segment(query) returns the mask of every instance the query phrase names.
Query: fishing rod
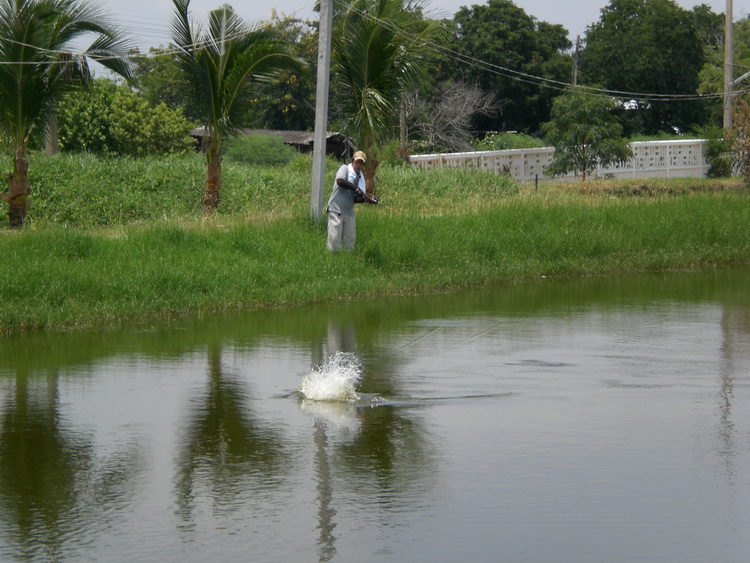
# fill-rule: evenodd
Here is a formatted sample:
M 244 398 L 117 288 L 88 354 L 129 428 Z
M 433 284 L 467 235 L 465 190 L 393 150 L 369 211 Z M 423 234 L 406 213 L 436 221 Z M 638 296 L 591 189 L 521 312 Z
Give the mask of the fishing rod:
M 369 194 L 365 192 L 362 198 L 359 202 L 363 203 L 378 204 L 384 207 L 390 211 L 400 216 L 403 214 L 395 209 L 379 201 L 379 199 L 376 194 L 373 193 Z
M 381 205 L 390 211 L 400 216 L 402 215 L 401 212 L 400 212 L 385 204 L 378 202 Z
M 363 200 L 369 203 L 378 204 L 390 211 L 401 217 L 403 217 L 412 225 L 417 227 L 422 230 L 427 234 L 430 235 L 434 234 L 431 228 L 421 223 L 410 217 L 406 216 L 406 217 L 399 211 L 381 202 L 378 198 L 376 194 L 366 194 L 368 198 L 371 198 L 371 200 Z

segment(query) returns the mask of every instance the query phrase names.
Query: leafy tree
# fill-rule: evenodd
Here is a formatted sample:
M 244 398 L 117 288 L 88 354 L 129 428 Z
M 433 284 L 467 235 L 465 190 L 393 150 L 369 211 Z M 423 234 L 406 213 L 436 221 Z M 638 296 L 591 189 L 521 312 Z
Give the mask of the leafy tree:
M 133 65 L 133 78 L 131 82 L 132 86 L 153 106 L 163 103 L 173 111 L 181 107 L 187 119 L 200 123 L 202 116 L 193 104 L 192 85 L 180 71 L 176 58 L 174 50 L 169 47 L 150 48 L 148 54 L 144 55 L 136 51 L 130 54 Z
M 195 97 L 194 103 L 205 120 L 209 139 L 206 151 L 207 167 L 203 205 L 205 213 L 210 213 L 218 209 L 221 179 L 221 150 L 226 137 L 236 132 L 243 109 L 242 104 L 254 82 L 273 80 L 281 72 L 302 66 L 304 62 L 290 54 L 269 28 L 251 28 L 235 13 L 231 6 L 225 5 L 209 14 L 209 26 L 205 32 L 191 21 L 189 14 L 189 0 L 173 0 L 175 11 L 172 24 L 173 39 L 178 49 L 177 57 L 180 70 L 192 86 Z
M 551 115 L 551 120 L 542 125 L 546 141 L 555 148 L 554 160 L 546 172 L 555 175 L 563 175 L 569 172 L 581 173 L 583 180 L 599 166 L 606 166 L 625 163 L 633 156 L 632 151 L 622 135 L 623 129 L 614 113 L 617 106 L 615 101 L 610 98 L 599 96 L 592 92 L 580 87 L 572 87 L 554 100 Z
M 704 48 L 714 48 L 719 47 L 723 49 L 724 39 L 724 27 L 725 19 L 723 14 L 715 14 L 708 4 L 702 4 L 694 7 L 692 11 L 692 15 L 695 23 L 696 31 Z
M 733 126 L 728 137 L 728 142 L 731 148 L 728 159 L 730 167 L 742 177 L 746 186 L 750 188 L 750 103 L 745 99 L 740 99 L 735 104 L 733 111 Z
M 78 90 L 67 93 L 59 104 L 58 113 L 60 144 L 65 151 L 82 151 L 105 155 L 124 155 L 131 156 L 164 155 L 184 153 L 193 149 L 195 142 L 189 134 L 194 125 L 183 116 L 182 109 L 172 110 L 162 103 L 154 107 L 143 98 L 125 86 L 104 78 L 93 80 L 84 97 Z
M 79 89 L 70 91 L 61 99 L 57 111 L 58 116 L 59 138 L 61 149 L 65 151 L 88 152 L 99 154 L 108 154 L 116 152 L 116 142 L 112 135 L 110 112 L 118 87 L 112 80 L 94 79 L 87 89 L 85 97 Z
M 290 17 L 274 17 L 269 23 L 270 28 L 284 41 L 291 53 L 306 62 L 305 68 L 283 71 L 271 82 L 259 84 L 248 107 L 245 123 L 245 127 L 281 130 L 310 130 L 314 129 L 315 109 L 316 75 L 310 70 L 315 68 L 317 60 L 318 38 L 317 31 L 311 22 Z
M 712 106 L 712 122 L 717 123 L 722 123 L 723 107 L 724 77 L 724 47 L 723 40 L 719 43 L 706 46 L 706 61 L 699 74 L 700 84 L 698 92 L 702 94 L 714 95 L 715 102 Z M 746 18 L 735 23 L 733 31 L 733 79 L 737 79 L 750 69 L 750 19 Z M 750 80 L 746 79 L 736 86 L 736 90 L 740 92 L 747 92 Z
M 32 135 L 43 130 L 62 95 L 88 76 L 86 57 L 90 57 L 116 73 L 127 77 L 130 73 L 127 62 L 122 57 L 126 53 L 121 35 L 94 7 L 83 0 L 0 0 L 0 109 L 0 125 L 12 136 L 14 148 L 14 169 L 10 176 L 9 189 L 4 196 L 9 205 L 9 222 L 12 227 L 21 227 L 25 221 L 30 190 L 27 153 Z M 71 42 L 89 34 L 94 34 L 94 41 L 79 57 L 65 53 Z
M 488 116 L 477 119 L 475 125 L 483 131 L 515 130 L 536 132 L 541 122 L 548 119 L 552 98 L 559 93 L 559 82 L 569 85 L 572 71 L 572 56 L 565 52 L 572 47 L 564 27 L 539 21 L 509 0 L 488 0 L 487 4 L 461 8 L 453 17 L 450 44 L 451 56 L 443 57 L 442 77 L 477 84 L 485 91 L 495 93 L 500 108 Z M 453 54 L 459 54 L 458 62 Z
M 111 110 L 111 120 L 112 134 L 116 142 L 116 154 L 140 157 L 152 155 L 184 154 L 194 149 L 195 142 L 189 134 L 194 125 L 184 117 L 181 108 L 172 111 L 163 102 L 153 107 L 144 99 L 124 87 L 120 87 L 116 93 Z
M 610 90 L 632 93 L 638 108 L 628 115 L 640 115 L 640 123 L 633 126 L 647 135 L 676 128 L 683 131 L 706 120 L 705 104 L 698 99 L 680 100 L 678 96 L 694 96 L 698 88 L 698 74 L 703 63 L 703 45 L 697 30 L 694 14 L 680 7 L 672 0 L 611 0 L 609 5 L 601 10 L 601 19 L 587 29 L 585 46 L 581 52 L 579 64 L 581 83 L 600 85 Z
M 335 19 L 340 23 L 333 32 L 332 45 L 332 60 L 337 81 L 335 90 L 339 113 L 349 117 L 357 144 L 367 153 L 368 159 L 365 174 L 368 190 L 372 191 L 375 173 L 378 165 L 376 147 L 384 143 L 396 128 L 399 103 L 402 95 L 415 80 L 419 64 L 431 40 L 439 35 L 440 29 L 438 22 L 423 20 L 418 4 L 401 0 L 355 0 Z

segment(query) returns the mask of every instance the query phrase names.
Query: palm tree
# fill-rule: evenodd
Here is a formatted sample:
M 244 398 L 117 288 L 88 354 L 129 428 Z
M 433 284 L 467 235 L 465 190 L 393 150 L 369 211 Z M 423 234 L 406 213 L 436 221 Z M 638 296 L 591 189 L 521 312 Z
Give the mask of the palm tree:
M 332 39 L 332 58 L 336 73 L 341 82 L 339 92 L 343 109 L 350 117 L 357 143 L 368 155 L 365 175 L 369 192 L 373 190 L 373 180 L 378 164 L 374 149 L 396 128 L 400 98 L 416 80 L 420 64 L 432 41 L 438 38 L 443 31 L 438 22 L 421 19 L 420 3 L 407 0 L 354 0 L 339 17 L 341 23 L 337 26 Z
M 2 196 L 9 203 L 9 218 L 11 227 L 22 227 L 25 221 L 30 190 L 28 178 L 28 149 L 32 134 L 43 133 L 62 95 L 88 76 L 87 58 L 94 59 L 110 70 L 129 78 L 129 65 L 123 57 L 127 50 L 127 46 L 117 28 L 109 24 L 99 9 L 83 0 L 0 0 L 0 125 L 12 139 L 14 152 L 14 167 L 10 177 L 8 192 Z M 96 34 L 94 40 L 88 48 L 77 54 L 70 53 L 70 43 L 88 33 Z
M 175 13 L 172 24 L 172 36 L 177 48 L 177 62 L 181 71 L 192 86 L 194 101 L 206 121 L 208 144 L 206 151 L 207 172 L 204 190 L 204 212 L 210 214 L 218 208 L 221 180 L 221 148 L 226 137 L 238 132 L 238 125 L 245 109 L 243 103 L 253 82 L 270 82 L 282 72 L 301 68 L 304 64 L 301 59 L 294 57 L 276 37 L 270 28 L 250 27 L 227 4 L 209 13 L 208 31 L 204 31 L 190 20 L 188 12 L 190 0 L 173 0 Z

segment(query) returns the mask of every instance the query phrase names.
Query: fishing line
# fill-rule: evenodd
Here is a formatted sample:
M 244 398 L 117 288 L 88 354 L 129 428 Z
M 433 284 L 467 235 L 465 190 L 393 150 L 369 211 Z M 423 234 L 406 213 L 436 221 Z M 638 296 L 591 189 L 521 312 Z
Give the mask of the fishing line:
M 427 334 L 395 350 L 396 352 L 400 351 L 417 344 L 422 341 L 439 331 L 445 327 L 438 327 Z
M 501 322 L 498 322 L 493 325 L 471 335 L 458 342 L 454 343 L 447 347 L 441 351 L 444 352 L 470 341 L 475 338 L 493 329 L 501 324 Z

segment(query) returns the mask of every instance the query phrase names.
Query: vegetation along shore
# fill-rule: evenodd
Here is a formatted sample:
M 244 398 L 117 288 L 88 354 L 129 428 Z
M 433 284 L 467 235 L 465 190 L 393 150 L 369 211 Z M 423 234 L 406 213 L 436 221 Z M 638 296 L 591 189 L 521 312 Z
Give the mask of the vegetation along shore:
M 335 256 L 325 250 L 325 226 L 310 220 L 310 157 L 299 156 L 283 167 L 225 163 L 220 212 L 204 219 L 201 194 L 205 164 L 199 155 L 152 159 L 109 159 L 61 155 L 32 162 L 33 201 L 25 229 L 13 230 L 0 219 L 0 248 L 5 266 L 0 270 L 0 331 L 5 333 L 44 328 L 101 327 L 241 309 L 288 306 L 341 299 L 373 299 L 381 295 L 444 291 L 485 284 L 507 284 L 554 277 L 605 275 L 627 272 L 701 268 L 750 262 L 750 192 L 740 179 L 702 179 L 596 180 L 566 184 L 522 185 L 507 176 L 459 169 L 421 170 L 386 163 L 378 170 L 378 193 L 382 205 L 359 208 L 357 250 Z M 331 160 L 325 177 L 332 178 L 337 164 Z

